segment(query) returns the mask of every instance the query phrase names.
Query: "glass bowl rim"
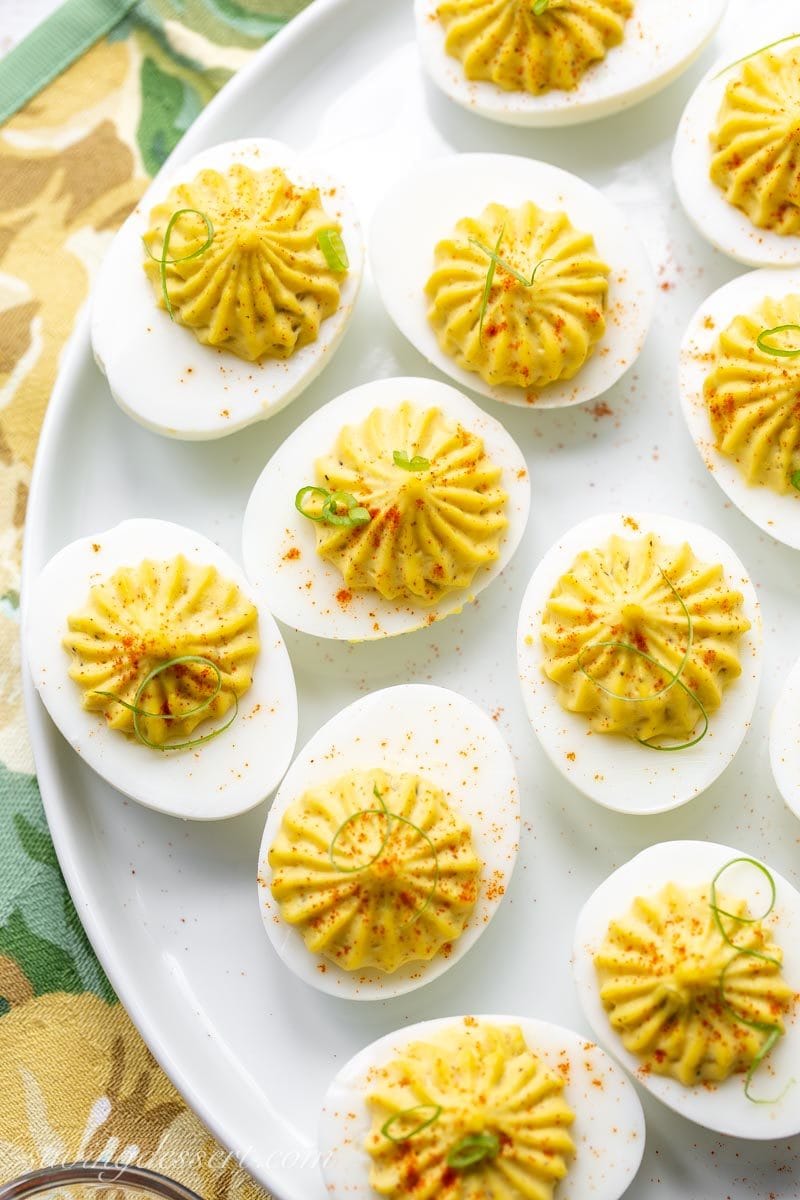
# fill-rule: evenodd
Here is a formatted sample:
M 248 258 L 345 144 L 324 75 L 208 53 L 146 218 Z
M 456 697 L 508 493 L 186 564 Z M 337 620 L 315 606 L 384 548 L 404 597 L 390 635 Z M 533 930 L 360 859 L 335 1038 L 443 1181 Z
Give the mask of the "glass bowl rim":
M 18 1200 L 39 1195 L 55 1186 L 65 1187 L 76 1184 L 91 1183 L 109 1186 L 132 1186 L 164 1200 L 203 1200 L 198 1194 L 184 1185 L 162 1174 L 145 1168 L 123 1163 L 82 1161 L 41 1168 L 27 1173 L 8 1183 L 0 1183 L 0 1200 Z

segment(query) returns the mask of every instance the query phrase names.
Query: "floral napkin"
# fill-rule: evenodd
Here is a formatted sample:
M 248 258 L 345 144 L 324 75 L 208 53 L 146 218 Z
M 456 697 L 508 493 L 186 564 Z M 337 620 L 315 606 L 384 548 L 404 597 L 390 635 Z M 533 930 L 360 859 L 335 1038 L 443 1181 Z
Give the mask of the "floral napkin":
M 181 1180 L 208 1200 L 251 1200 L 264 1195 L 238 1163 L 217 1146 L 157 1065 L 115 997 L 89 945 L 60 874 L 38 793 L 21 701 L 18 624 L 20 560 L 28 487 L 39 431 L 64 347 L 108 243 L 158 168 L 208 100 L 252 53 L 310 0 L 70 0 L 0 63 L 0 160 L 0 1184 L 44 1165 L 85 1158 L 135 1162 Z

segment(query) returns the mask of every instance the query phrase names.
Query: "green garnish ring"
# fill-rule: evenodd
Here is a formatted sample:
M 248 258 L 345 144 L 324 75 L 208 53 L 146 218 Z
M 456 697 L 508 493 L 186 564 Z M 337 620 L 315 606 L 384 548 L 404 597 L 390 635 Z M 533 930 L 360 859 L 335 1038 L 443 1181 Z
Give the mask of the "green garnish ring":
M 420 455 L 414 455 L 410 460 L 407 451 L 403 450 L 393 450 L 393 461 L 396 466 L 410 472 L 423 472 L 429 470 L 431 465 L 430 460 Z
M 152 260 L 158 262 L 162 294 L 167 311 L 171 320 L 175 321 L 173 307 L 168 293 L 166 271 L 167 266 L 191 260 L 204 254 L 212 245 L 214 238 L 214 232 L 212 224 L 207 215 L 199 210 L 188 208 L 183 208 L 172 213 L 167 224 L 162 245 L 162 252 L 160 256 L 153 255 L 146 243 L 144 243 L 145 251 Z M 178 219 L 185 214 L 192 214 L 198 216 L 205 222 L 207 238 L 203 245 L 191 253 L 175 258 L 169 258 L 169 245 L 173 229 Z
M 800 470 L 796 470 L 791 473 L 790 478 L 790 483 L 796 490 L 800 490 Z
M 438 854 L 430 836 L 410 819 L 389 811 L 376 783 L 373 788 L 373 792 L 381 807 L 356 810 L 347 817 L 336 830 L 329 846 L 329 858 L 332 865 L 336 870 L 350 874 L 354 874 L 369 868 L 381 857 L 388 843 L 395 822 L 407 825 L 428 843 L 434 858 L 434 875 L 432 885 L 421 907 L 404 923 L 403 927 L 415 923 L 429 907 L 436 893 L 440 877 L 440 870 Z M 377 815 L 387 818 L 386 831 L 378 849 L 372 857 L 364 863 L 354 867 L 343 866 L 336 862 L 334 855 L 336 843 L 345 828 L 354 821 L 366 815 Z
M 655 745 L 651 739 L 634 738 L 641 746 L 663 752 L 672 752 L 691 748 L 696 745 L 705 737 L 709 727 L 709 718 L 705 707 L 700 699 L 681 679 L 688 662 L 693 643 L 693 623 L 684 600 L 664 571 L 658 569 L 680 604 L 687 621 L 687 645 L 678 670 L 673 673 L 662 663 L 632 644 L 616 640 L 595 642 L 583 647 L 577 657 L 577 665 L 586 678 L 602 692 L 616 700 L 632 703 L 643 703 L 658 700 L 675 685 L 696 704 L 702 716 L 704 724 L 700 734 L 689 741 L 672 746 Z M 668 677 L 669 683 L 649 696 L 633 697 L 620 695 L 598 681 L 583 665 L 583 658 L 590 651 L 603 648 L 621 649 L 631 652 L 656 667 Z
M 297 510 L 307 519 L 337 526 L 355 526 L 367 524 L 372 520 L 369 510 L 359 504 L 355 497 L 348 493 L 340 491 L 330 492 L 326 489 L 312 485 L 306 485 L 297 491 L 294 503 Z M 305 506 L 306 498 L 310 495 L 321 497 L 323 501 L 319 513 L 314 513 L 307 510 Z M 344 512 L 340 511 L 344 507 Z
M 443 1110 L 441 1105 L 423 1103 L 398 1112 L 386 1120 L 381 1127 L 381 1133 L 389 1140 L 397 1144 L 407 1141 L 417 1136 L 439 1119 Z M 397 1136 L 390 1132 L 394 1123 L 422 1112 L 432 1111 L 432 1115 L 422 1120 L 411 1130 L 401 1136 Z
M 793 40 L 800 37 L 800 33 L 795 33 L 782 37 L 745 55 L 729 64 L 712 77 L 711 82 L 715 81 L 735 67 L 777 46 Z
M 349 261 L 345 245 L 339 231 L 333 228 L 318 230 L 317 241 L 330 270 L 337 273 L 345 273 L 349 267 Z
M 763 352 L 772 356 L 789 358 L 800 357 L 800 347 L 793 349 L 788 349 L 768 344 L 767 339 L 778 334 L 790 331 L 800 333 L 800 325 L 794 324 L 783 324 L 770 329 L 761 330 L 756 342 L 758 348 Z
M 499 1137 L 495 1133 L 489 1132 L 467 1134 L 451 1149 L 447 1156 L 446 1162 L 448 1166 L 456 1170 L 466 1170 L 478 1165 L 487 1159 L 494 1159 L 499 1155 L 501 1146 Z
M 754 1074 L 783 1035 L 784 1030 L 778 1023 L 757 1021 L 742 1016 L 725 997 L 725 981 L 728 970 L 741 957 L 752 957 L 771 964 L 780 969 L 782 965 L 778 959 L 761 951 L 740 947 L 732 940 L 721 919 L 725 917 L 742 925 L 755 924 L 766 919 L 773 911 L 776 901 L 776 886 L 773 876 L 765 865 L 748 856 L 738 856 L 724 864 L 711 880 L 709 906 L 722 939 L 736 951 L 723 968 L 719 976 L 718 989 L 721 1004 L 740 1024 L 766 1035 L 765 1041 L 748 1069 L 745 1079 L 744 1092 L 747 1099 L 756 1104 L 773 1104 L 779 1102 L 795 1082 L 793 1078 L 789 1080 L 780 1094 L 773 1098 L 760 1098 L 752 1096 L 750 1088 Z M 740 863 L 745 863 L 757 869 L 768 881 L 770 892 L 770 903 L 763 913 L 754 917 L 745 917 L 720 908 L 717 902 L 717 884 L 722 875 L 731 867 Z
M 534 0 L 532 7 L 532 12 L 535 16 L 539 16 L 546 12 L 549 6 L 550 0 Z
M 220 693 L 222 686 L 222 673 L 217 664 L 204 656 L 192 655 L 182 655 L 168 659 L 149 672 L 137 689 L 132 704 L 109 691 L 95 690 L 95 694 L 112 700 L 133 713 L 134 733 L 138 740 L 150 748 L 164 752 L 168 751 L 190 749 L 209 742 L 229 729 L 238 715 L 238 697 L 234 690 L 234 711 L 230 719 L 218 728 L 203 736 L 178 743 L 158 744 L 146 737 L 140 726 L 140 717 L 161 719 L 166 721 L 183 720 L 206 711 Z M 186 663 L 192 663 L 209 667 L 215 672 L 217 677 L 215 689 L 210 696 L 193 708 L 177 714 L 150 712 L 140 707 L 139 702 L 148 684 L 169 668 Z
M 490 263 L 487 273 L 482 294 L 479 314 L 479 341 L 482 340 L 484 322 L 496 270 L 499 267 L 510 275 L 525 288 L 529 288 L 533 286 L 537 272 L 545 263 L 555 261 L 550 258 L 542 259 L 532 268 L 530 281 L 498 254 L 505 230 L 505 225 L 502 225 L 494 250 L 474 237 L 469 237 L 468 241 L 490 258 Z

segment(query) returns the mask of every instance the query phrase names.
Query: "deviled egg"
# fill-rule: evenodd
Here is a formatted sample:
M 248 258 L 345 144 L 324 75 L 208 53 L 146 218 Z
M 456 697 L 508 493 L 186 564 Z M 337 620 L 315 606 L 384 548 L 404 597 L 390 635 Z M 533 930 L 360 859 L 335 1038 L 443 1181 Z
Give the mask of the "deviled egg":
M 342 186 L 316 167 L 313 160 L 271 139 L 252 139 L 219 144 L 160 174 L 116 236 L 102 264 L 94 290 L 91 331 L 94 355 L 118 404 L 130 417 L 160 434 L 185 439 L 214 439 L 273 415 L 297 396 L 329 362 L 348 325 L 359 289 L 363 262 L 362 236 L 357 216 Z
M 756 700 L 761 667 L 761 619 L 756 594 L 745 567 L 725 541 L 703 527 L 658 513 L 598 514 L 567 531 L 542 558 L 524 595 L 518 627 L 518 665 L 525 707 L 540 744 L 557 769 L 584 794 L 606 807 L 620 812 L 656 813 L 680 806 L 708 787 L 731 761 L 747 732 Z
M 318 1140 L 324 1178 L 331 1200 L 369 1200 L 377 1194 L 400 1200 L 411 1195 L 554 1200 L 619 1200 L 637 1173 L 645 1146 L 645 1124 L 639 1099 L 625 1075 L 597 1045 L 570 1030 L 526 1016 L 455 1016 L 418 1023 L 382 1037 L 356 1055 L 338 1073 L 325 1096 Z
M 501 902 L 512 873 L 518 849 L 520 814 L 518 788 L 510 752 L 492 720 L 471 701 L 447 689 L 426 685 L 399 685 L 363 697 L 329 720 L 303 748 L 288 771 L 270 809 L 261 846 L 258 882 L 262 916 L 269 939 L 284 963 L 302 979 L 322 991 L 353 999 L 382 999 L 403 994 L 438 977 L 465 954 L 485 930 Z
M 245 812 L 272 794 L 291 760 L 297 732 L 297 701 L 292 667 L 277 625 L 232 559 L 214 543 L 188 528 L 158 520 L 127 520 L 112 529 L 77 540 L 57 553 L 34 580 L 25 609 L 24 642 L 33 682 L 55 725 L 84 761 L 115 788 L 148 807 L 183 818 L 212 820 Z
M 519 543 L 527 521 L 530 497 L 528 474 L 521 452 L 505 429 L 454 388 L 426 378 L 396 378 L 376 381 L 351 390 L 322 407 L 293 432 L 266 465 L 250 496 L 244 520 L 243 556 L 246 572 L 272 612 L 288 625 L 318 637 L 362 641 L 409 632 L 458 611 L 505 569 Z
M 610 388 L 634 362 L 643 346 L 653 312 L 655 285 L 647 255 L 629 221 L 591 185 L 550 164 L 508 155 L 464 154 L 430 162 L 396 185 L 378 205 L 370 232 L 369 249 L 374 275 L 384 304 L 396 325 L 421 354 L 455 382 L 502 402 L 527 407 L 559 407 L 587 401 Z
M 779 874 L 741 851 L 705 841 L 677 841 L 650 846 L 612 874 L 589 898 L 578 919 L 572 960 L 580 1003 L 597 1038 L 658 1100 L 700 1125 L 729 1136 L 774 1140 L 800 1133 L 800 1025 L 796 1016 L 800 978 L 800 893 Z
M 770 764 L 775 781 L 784 800 L 791 811 L 800 819 L 800 660 L 798 660 L 788 674 L 772 714 L 769 735 Z
M 678 194 L 690 220 L 714 247 L 747 265 L 786 267 L 800 264 L 800 195 L 797 188 L 800 169 L 800 143 L 797 114 L 800 101 L 800 37 L 796 12 L 748 23 L 748 35 L 732 43 L 723 56 L 713 65 L 690 98 L 680 122 L 673 152 L 673 174 Z
M 509 124 L 533 126 L 568 125 L 604 117 L 627 108 L 664 88 L 691 64 L 711 38 L 726 10 L 727 0 L 678 0 L 670 5 L 661 0 L 415 0 L 418 41 L 424 65 L 436 85 L 456 103 L 484 117 Z
M 751 520 L 773 538 L 800 549 L 800 416 L 797 411 L 797 397 L 800 392 L 800 270 L 765 269 L 744 274 L 716 291 L 700 307 L 691 320 L 681 347 L 680 388 L 683 412 L 693 438 L 708 469 L 728 497 Z

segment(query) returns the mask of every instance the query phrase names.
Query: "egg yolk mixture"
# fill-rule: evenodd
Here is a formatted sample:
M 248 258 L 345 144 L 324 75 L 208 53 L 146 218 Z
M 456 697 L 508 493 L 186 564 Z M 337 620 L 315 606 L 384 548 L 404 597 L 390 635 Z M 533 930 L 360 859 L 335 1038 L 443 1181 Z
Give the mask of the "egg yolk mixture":
M 138 566 L 121 568 L 91 588 L 84 608 L 68 616 L 68 633 L 62 641 L 72 660 L 69 675 L 83 690 L 83 708 L 103 713 L 110 728 L 136 737 L 135 715 L 126 704 L 140 709 L 138 727 L 144 739 L 158 747 L 191 734 L 202 722 L 223 716 L 250 687 L 259 647 L 257 610 L 235 584 L 222 577 L 215 567 L 193 563 L 180 555 L 167 562 L 142 561 Z M 169 665 L 139 690 L 151 672 L 174 659 L 188 656 L 200 657 L 204 662 L 182 662 Z
M 759 335 L 785 325 L 800 326 L 800 295 L 789 295 L 778 301 L 767 298 L 754 313 L 737 316 L 719 337 L 713 353 L 713 366 L 705 380 L 704 395 L 717 449 L 734 461 L 749 484 L 766 486 L 782 494 L 799 494 L 790 481 L 800 467 L 800 359 L 769 353 L 758 346 Z M 800 347 L 800 337 L 796 329 L 765 338 L 765 344 L 779 348 Z
M 413 774 L 391 774 L 379 769 L 351 772 L 327 784 L 310 789 L 289 806 L 267 857 L 273 874 L 270 888 L 285 921 L 299 929 L 309 950 L 350 971 L 373 967 L 388 973 L 411 961 L 429 961 L 461 935 L 478 897 L 481 863 L 474 850 L 470 827 L 453 812 L 439 788 Z
M 316 462 L 317 483 L 328 491 L 350 493 L 370 514 L 369 522 L 355 527 L 316 522 L 317 553 L 340 571 L 348 588 L 376 590 L 385 600 L 431 605 L 451 590 L 468 587 L 479 570 L 496 559 L 507 522 L 504 512 L 509 498 L 501 485 L 502 472 L 485 453 L 482 439 L 447 418 L 437 409 L 419 410 L 406 402 L 393 410 L 375 409 L 361 425 L 344 427 L 331 454 Z M 405 456 L 406 467 L 396 465 L 395 451 Z
M 504 385 L 535 390 L 576 375 L 605 333 L 609 267 L 599 259 L 592 235 L 575 230 L 564 212 L 545 212 L 529 201 L 514 209 L 490 203 L 479 219 L 465 218 L 458 222 L 452 235 L 437 244 L 434 254 L 435 267 L 425 287 L 429 303 L 428 318 L 443 352 L 494 387 Z
M 491 82 L 505 90 L 539 94 L 552 90 L 574 91 L 589 67 L 606 56 L 609 49 L 621 43 L 625 33 L 625 24 L 634 9 L 633 0 L 550 0 L 540 13 L 535 12 L 533 0 L 443 0 L 436 12 L 446 32 L 445 47 L 447 53 L 461 61 L 467 79 Z
M 763 1048 L 768 1033 L 753 1028 L 749 1021 L 783 1030 L 782 1016 L 793 1002 L 793 993 L 781 976 L 782 952 L 760 920 L 752 921 L 746 901 L 717 893 L 717 906 L 740 920 L 720 916 L 736 949 L 724 939 L 713 916 L 709 887 L 686 888 L 670 883 L 656 895 L 636 898 L 628 914 L 612 922 L 595 960 L 602 1002 L 626 1049 L 641 1059 L 647 1071 L 673 1077 L 687 1087 L 704 1081 L 721 1082 L 733 1074 L 747 1071 Z M 738 953 L 741 949 L 759 954 Z
M 205 168 L 190 182 L 173 187 L 165 201 L 151 210 L 150 227 L 143 238 L 147 253 L 143 264 L 161 307 L 166 307 L 161 280 L 161 261 L 167 229 L 173 214 L 189 208 L 172 225 L 166 250 L 165 284 L 175 320 L 190 329 L 200 342 L 232 353 L 248 361 L 288 358 L 297 350 L 317 339 L 321 322 L 339 309 L 341 273 L 331 271 L 318 241 L 318 234 L 326 230 L 340 231 L 340 225 L 324 211 L 318 189 L 295 186 L 278 167 L 257 172 L 237 162 L 224 173 Z M 213 230 L 211 244 L 203 249 L 210 235 L 203 214 Z
M 781 55 L 765 51 L 744 62 L 728 84 L 711 139 L 712 157 L 710 178 L 724 193 L 728 202 L 744 212 L 755 226 L 782 235 L 800 235 L 800 48 Z
M 643 741 L 658 737 L 687 738 L 700 720 L 698 707 L 691 696 L 698 696 L 708 714 L 720 707 L 725 686 L 741 673 L 737 646 L 750 625 L 742 610 L 743 596 L 729 586 L 721 564 L 700 562 L 688 545 L 666 546 L 654 533 L 632 540 L 613 535 L 604 546 L 581 552 L 556 585 L 546 604 L 541 633 L 545 654 L 543 670 L 558 686 L 558 700 L 567 711 L 585 714 L 595 732 L 626 735 Z M 684 688 L 669 683 L 672 675 L 679 672 Z
M 552 1200 L 556 1186 L 567 1174 L 575 1149 L 569 1130 L 575 1115 L 563 1097 L 564 1079 L 561 1073 L 550 1069 L 529 1049 L 518 1026 L 498 1027 L 469 1018 L 442 1030 L 432 1041 L 410 1044 L 401 1055 L 371 1073 L 367 1102 L 372 1114 L 372 1126 L 365 1145 L 371 1158 L 370 1183 L 375 1191 L 394 1200 L 441 1197 L 458 1200 Z M 486 1151 L 480 1160 L 461 1168 L 457 1164 L 474 1158 L 476 1146 Z

